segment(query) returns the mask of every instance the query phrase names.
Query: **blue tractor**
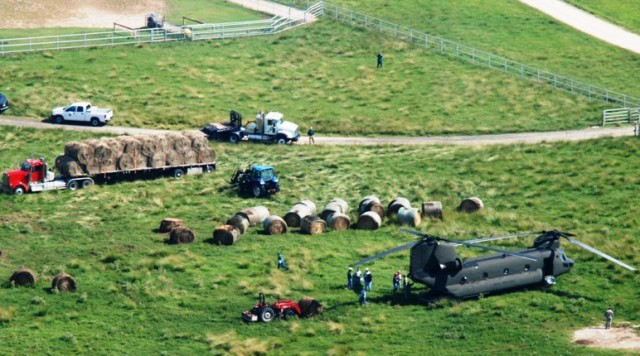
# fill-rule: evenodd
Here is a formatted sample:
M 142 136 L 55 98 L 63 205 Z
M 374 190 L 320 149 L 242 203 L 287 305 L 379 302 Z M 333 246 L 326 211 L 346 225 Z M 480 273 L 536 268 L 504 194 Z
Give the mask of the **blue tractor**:
M 238 186 L 240 195 L 251 195 L 255 197 L 260 197 L 276 193 L 280 191 L 279 180 L 273 167 L 266 165 L 253 165 L 250 169 L 242 170 L 237 170 L 232 177 L 230 183 Z

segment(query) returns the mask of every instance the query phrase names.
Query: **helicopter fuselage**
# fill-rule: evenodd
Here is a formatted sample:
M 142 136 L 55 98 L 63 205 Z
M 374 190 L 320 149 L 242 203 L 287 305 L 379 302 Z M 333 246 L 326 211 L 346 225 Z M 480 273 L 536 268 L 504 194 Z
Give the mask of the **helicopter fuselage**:
M 454 245 L 447 243 L 443 243 L 431 238 L 426 238 L 411 248 L 411 257 L 409 277 L 414 281 L 426 285 L 433 290 L 451 295 L 458 298 L 467 298 L 507 290 L 539 285 L 550 285 L 555 283 L 555 277 L 569 272 L 573 265 L 573 261 L 566 256 L 557 239 L 535 244 L 531 248 L 513 251 L 532 258 L 534 261 L 514 255 L 498 254 L 463 260 L 459 259 Z

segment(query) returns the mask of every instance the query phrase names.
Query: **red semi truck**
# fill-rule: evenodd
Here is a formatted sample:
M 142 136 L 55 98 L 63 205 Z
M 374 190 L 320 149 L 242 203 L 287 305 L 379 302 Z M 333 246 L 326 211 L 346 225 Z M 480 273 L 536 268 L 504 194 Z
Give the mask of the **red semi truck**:
M 26 192 L 38 192 L 48 190 L 57 190 L 66 189 L 73 190 L 86 187 L 97 182 L 105 182 L 126 179 L 150 178 L 169 174 L 179 180 L 185 174 L 193 174 L 213 172 L 216 168 L 216 162 L 210 162 L 180 165 L 173 165 L 156 168 L 141 168 L 130 170 L 121 170 L 107 171 L 99 174 L 68 177 L 62 175 L 56 176 L 54 172 L 50 170 L 45 158 L 29 158 L 22 162 L 20 169 L 7 172 L 3 174 L 0 188 L 4 192 L 20 195 Z

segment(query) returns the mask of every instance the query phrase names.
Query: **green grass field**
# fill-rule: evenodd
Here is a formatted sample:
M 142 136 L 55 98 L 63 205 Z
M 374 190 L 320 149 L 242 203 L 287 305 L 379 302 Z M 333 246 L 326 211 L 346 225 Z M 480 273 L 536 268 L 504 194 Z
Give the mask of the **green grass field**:
M 466 301 L 444 300 L 427 307 L 391 294 L 391 275 L 396 269 L 407 270 L 408 253 L 393 255 L 370 264 L 375 277 L 368 308 L 358 307 L 357 296 L 343 287 L 347 264 L 414 239 L 391 221 L 375 232 L 353 230 L 311 237 L 294 230 L 284 236 L 264 236 L 255 226 L 232 247 L 220 247 L 206 243 L 214 227 L 244 208 L 262 204 L 281 216 L 300 199 L 311 199 L 321 207 L 332 197 L 342 197 L 353 207 L 366 195 L 377 194 L 385 205 L 394 197 L 405 196 L 416 205 L 428 200 L 443 201 L 445 220 L 424 222 L 419 229 L 437 235 L 463 239 L 499 234 L 557 228 L 577 234 L 577 238 L 636 266 L 640 265 L 635 237 L 639 233 L 635 192 L 638 181 L 633 158 L 640 152 L 640 142 L 634 138 L 573 143 L 477 148 L 413 146 L 348 147 L 310 146 L 295 147 L 214 144 L 220 162 L 218 171 L 209 175 L 121 183 L 72 192 L 64 191 L 20 196 L 1 195 L 2 216 L 0 274 L 8 278 L 15 269 L 25 266 L 35 270 L 40 280 L 36 288 L 4 288 L 0 311 L 3 345 L 16 354 L 67 353 L 240 353 L 265 352 L 284 354 L 414 353 L 429 350 L 436 354 L 485 353 L 525 353 L 608 354 L 570 345 L 572 330 L 599 323 L 602 308 L 614 305 L 619 321 L 638 321 L 637 276 L 573 246 L 566 246 L 567 254 L 576 260 L 576 267 L 552 289 L 524 291 Z M 250 325 L 240 322 L 240 312 L 254 305 L 258 292 L 297 299 L 308 294 L 324 302 L 329 310 L 322 316 L 307 320 Z M 90 138 L 78 133 L 2 128 L 1 170 L 13 169 L 27 153 L 58 152 L 68 140 Z M 242 199 L 226 184 L 233 170 L 253 162 L 275 163 L 284 191 L 268 199 Z M 193 245 L 173 246 L 162 243 L 168 236 L 152 232 L 164 217 L 180 217 L 198 234 Z M 53 276 L 63 270 L 77 278 L 80 288 L 73 294 L 53 294 L 48 291 Z M 454 212 L 459 201 L 470 196 L 481 196 L 487 208 L 479 214 L 467 215 Z M 285 272 L 276 270 L 276 252 L 282 250 L 292 270 Z M 513 249 L 531 244 L 526 238 L 494 244 Z M 478 251 L 458 248 L 463 257 L 475 256 Z
M 476 147 L 410 146 L 283 146 L 211 144 L 218 154 L 218 171 L 209 175 L 116 183 L 73 192 L 63 191 L 20 196 L 0 195 L 0 278 L 4 278 L 0 306 L 0 345 L 6 354 L 331 354 L 509 354 L 612 355 L 620 352 L 584 348 L 570 343 L 573 330 L 600 324 L 605 307 L 614 306 L 617 324 L 639 324 L 638 276 L 568 243 L 563 246 L 577 266 L 551 289 L 534 289 L 463 301 L 444 299 L 428 307 L 391 293 L 391 275 L 397 270 L 408 271 L 408 252 L 392 255 L 368 265 L 375 275 L 368 307 L 358 307 L 357 296 L 344 287 L 344 277 L 348 264 L 414 239 L 388 220 L 380 230 L 303 235 L 296 229 L 284 236 L 265 236 L 255 226 L 231 248 L 207 244 L 214 227 L 242 209 L 262 204 L 280 216 L 301 199 L 312 199 L 320 208 L 333 197 L 344 198 L 353 208 L 365 196 L 376 193 L 385 204 L 401 195 L 418 207 L 422 201 L 442 201 L 445 221 L 425 221 L 418 229 L 457 240 L 508 233 L 557 229 L 577 234 L 577 238 L 636 267 L 640 266 L 637 196 L 639 139 L 625 138 L 569 143 Z M 44 117 L 50 108 L 70 100 L 89 99 L 97 105 L 116 108 L 115 125 L 181 129 L 199 127 L 203 122 L 224 120 L 232 107 L 249 117 L 260 109 L 283 111 L 290 120 L 317 128 L 318 134 L 429 134 L 509 132 L 574 128 L 597 124 L 604 105 L 448 59 L 375 34 L 324 21 L 273 37 L 48 53 L 0 57 L 1 89 L 15 104 L 7 114 Z M 437 1 L 390 2 L 369 0 L 365 12 L 563 74 L 632 94 L 640 92 L 632 73 L 636 57 L 568 30 L 514 1 L 455 2 Z M 100 134 L 0 127 L 0 172 L 16 168 L 28 155 L 46 156 L 51 162 L 68 141 L 95 138 Z M 326 305 L 327 313 L 314 319 L 249 325 L 240 321 L 240 313 L 255 304 L 258 292 L 295 299 L 311 295 Z M 283 192 L 266 199 L 241 199 L 227 183 L 233 171 L 253 163 L 273 164 L 280 174 Z M 164 217 L 180 217 L 198 234 L 194 244 L 173 246 L 164 243 L 167 236 L 153 231 Z M 77 293 L 61 294 L 49 292 L 51 280 L 60 270 L 71 274 L 79 281 Z M 40 280 L 35 288 L 13 288 L 6 281 L 20 267 L 33 268 Z M 487 207 L 479 214 L 460 214 L 454 210 L 461 200 L 473 196 L 481 197 Z M 193 8 L 214 15 L 221 1 L 204 10 L 201 2 L 171 2 L 174 19 Z M 509 250 L 531 245 L 532 239 L 522 238 L 492 244 Z M 292 270 L 286 273 L 276 269 L 276 252 L 283 251 Z M 386 55 L 385 71 L 375 71 L 375 53 L 381 49 Z M 457 250 L 465 259 L 482 253 L 462 247 Z M 363 6 L 355 1 L 336 1 L 355 10 Z

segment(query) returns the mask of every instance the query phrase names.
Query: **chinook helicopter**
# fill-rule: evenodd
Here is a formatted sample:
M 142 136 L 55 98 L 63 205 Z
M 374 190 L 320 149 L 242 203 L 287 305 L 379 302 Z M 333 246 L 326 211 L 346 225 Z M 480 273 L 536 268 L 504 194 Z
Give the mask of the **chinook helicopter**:
M 432 291 L 449 295 L 458 298 L 468 298 L 491 293 L 526 287 L 543 285 L 550 286 L 556 283 L 556 277 L 570 271 L 575 263 L 565 255 L 560 245 L 560 239 L 563 238 L 572 243 L 632 271 L 636 271 L 635 268 L 573 238 L 575 235 L 557 230 L 505 235 L 464 241 L 447 239 L 412 230 L 402 230 L 421 237 L 418 241 L 411 242 L 359 261 L 350 266 L 354 267 L 402 250 L 411 249 L 409 278 L 416 282 L 428 286 Z M 511 251 L 483 245 L 479 243 L 503 239 L 534 235 L 539 235 L 535 240 L 532 247 L 515 251 Z M 458 257 L 455 248 L 462 245 L 498 252 L 497 254 L 462 260 Z

